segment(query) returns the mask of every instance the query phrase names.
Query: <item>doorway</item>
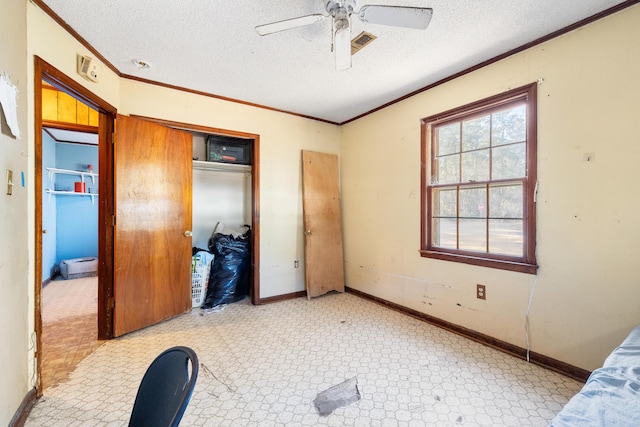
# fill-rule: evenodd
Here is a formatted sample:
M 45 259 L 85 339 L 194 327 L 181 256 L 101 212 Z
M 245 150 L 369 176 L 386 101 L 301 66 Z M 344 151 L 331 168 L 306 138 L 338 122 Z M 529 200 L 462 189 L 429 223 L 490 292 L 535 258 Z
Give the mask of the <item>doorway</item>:
M 97 344 L 97 339 L 110 338 L 112 323 L 107 305 L 109 296 L 113 294 L 113 255 L 110 244 L 112 232 L 106 225 L 106 221 L 113 209 L 112 184 L 113 156 L 111 146 L 113 125 L 116 109 L 41 59 L 36 56 L 34 71 L 35 168 L 34 187 L 36 196 L 35 205 L 35 305 L 36 357 L 36 388 L 38 396 L 42 395 L 45 385 L 42 376 L 46 347 L 43 342 L 43 285 L 51 285 L 59 272 L 60 262 L 51 262 L 51 241 L 49 233 L 54 234 L 58 227 L 52 224 L 51 219 L 56 217 L 49 210 L 57 197 L 87 202 L 84 207 L 93 204 L 95 213 L 92 236 L 85 236 L 85 240 L 94 240 L 93 246 L 97 248 L 97 277 L 93 277 L 94 299 L 97 295 L 97 303 L 91 309 L 97 312 L 90 325 L 93 345 Z M 93 151 L 91 162 L 78 160 L 82 164 L 58 168 L 51 164 L 50 149 L 55 151 L 56 139 L 67 143 L 63 152 L 72 147 L 82 147 L 82 151 Z M 60 105 L 63 116 L 86 116 L 87 120 L 51 120 L 51 111 L 45 111 L 49 104 L 42 98 L 46 87 L 51 89 L 46 96 L 54 94 L 64 100 Z M 98 180 L 93 179 L 91 168 L 102 172 Z M 70 191 L 77 181 L 81 184 L 77 195 Z M 82 351 L 73 347 L 66 357 L 73 353 L 79 357 Z M 67 107 L 74 105 L 75 112 L 71 115 Z M 58 181 L 56 175 L 71 179 Z M 89 120 L 89 110 L 94 110 Z M 53 329 L 47 332 L 57 333 Z M 87 142 L 88 137 L 93 143 Z
M 97 188 L 99 181 L 98 158 L 98 112 L 43 81 L 42 169 L 43 173 L 42 210 L 42 339 L 41 349 L 42 369 L 41 375 L 43 390 L 52 387 L 67 379 L 78 363 L 95 350 L 102 342 L 98 340 L 97 299 L 98 283 L 97 270 L 98 248 L 98 223 Z

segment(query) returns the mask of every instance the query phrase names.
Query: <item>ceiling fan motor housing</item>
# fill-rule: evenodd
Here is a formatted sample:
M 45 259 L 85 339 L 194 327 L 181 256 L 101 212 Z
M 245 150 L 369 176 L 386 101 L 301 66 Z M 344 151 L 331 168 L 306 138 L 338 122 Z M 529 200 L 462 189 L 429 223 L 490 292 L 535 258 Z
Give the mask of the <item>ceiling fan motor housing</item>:
M 335 18 L 341 19 L 337 17 L 337 13 L 346 13 L 347 17 L 355 10 L 356 4 L 355 0 L 327 0 L 325 3 L 325 8 L 329 14 Z
M 329 0 L 325 2 L 325 7 L 327 11 L 334 19 L 334 25 L 335 31 L 338 31 L 349 28 L 350 24 L 349 17 L 353 13 L 355 6 L 355 0 Z

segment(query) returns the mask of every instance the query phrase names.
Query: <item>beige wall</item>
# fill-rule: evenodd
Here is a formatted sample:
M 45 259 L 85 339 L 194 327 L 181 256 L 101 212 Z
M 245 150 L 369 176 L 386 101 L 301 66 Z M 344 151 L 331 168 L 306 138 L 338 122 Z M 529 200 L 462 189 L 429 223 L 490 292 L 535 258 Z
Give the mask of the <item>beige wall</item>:
M 27 224 L 24 219 L 27 207 L 27 189 L 21 185 L 21 172 L 27 173 L 27 148 L 30 131 L 27 126 L 27 111 L 28 107 L 27 86 L 26 47 L 27 43 L 26 2 L 22 1 L 3 2 L 0 15 L 0 73 L 5 72 L 19 89 L 17 115 L 22 138 L 18 140 L 12 136 L 8 128 L 3 124 L 0 131 L 0 179 L 2 184 L 0 194 L 0 235 L 2 239 L 0 246 L 0 326 L 0 365 L 2 369 L 2 381 L 0 381 L 0 425 L 8 425 L 30 387 L 28 366 L 30 349 L 29 317 L 33 314 L 28 311 L 28 249 Z M 12 169 L 15 183 L 12 195 L 6 195 L 6 172 Z M 28 187 L 30 180 L 24 184 Z
M 542 79 L 538 89 L 538 156 L 537 253 L 539 268 L 530 316 L 530 336 L 531 350 L 592 371 L 635 325 L 640 323 L 640 257 L 637 250 L 640 233 L 640 201 L 635 195 L 635 184 L 640 182 L 640 138 L 637 128 L 640 109 L 640 5 L 617 14 L 415 96 L 343 127 L 341 158 L 347 282 L 348 286 L 525 348 L 525 313 L 536 276 L 421 258 L 418 252 L 420 245 L 420 119 L 424 117 Z M 476 283 L 487 285 L 487 301 L 475 299 Z M 595 153 L 595 161 L 585 162 L 586 153 Z

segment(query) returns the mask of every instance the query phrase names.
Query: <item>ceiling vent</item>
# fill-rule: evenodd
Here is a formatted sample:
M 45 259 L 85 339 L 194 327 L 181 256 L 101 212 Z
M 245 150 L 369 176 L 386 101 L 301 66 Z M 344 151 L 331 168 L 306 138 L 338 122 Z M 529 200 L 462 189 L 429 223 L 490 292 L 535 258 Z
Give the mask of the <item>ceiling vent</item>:
M 363 31 L 356 37 L 351 41 L 351 54 L 353 55 L 366 46 L 375 40 L 377 37 L 370 33 Z

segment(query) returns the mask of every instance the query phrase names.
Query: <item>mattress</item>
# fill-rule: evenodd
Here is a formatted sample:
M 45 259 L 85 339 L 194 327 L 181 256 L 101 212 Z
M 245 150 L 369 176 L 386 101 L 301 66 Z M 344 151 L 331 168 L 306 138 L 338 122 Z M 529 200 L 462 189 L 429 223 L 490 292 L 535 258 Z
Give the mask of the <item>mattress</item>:
M 637 326 L 627 337 L 607 358 L 602 367 L 593 371 L 580 392 L 573 397 L 556 417 L 552 421 L 551 426 L 557 427 L 580 426 L 640 426 L 640 326 Z

